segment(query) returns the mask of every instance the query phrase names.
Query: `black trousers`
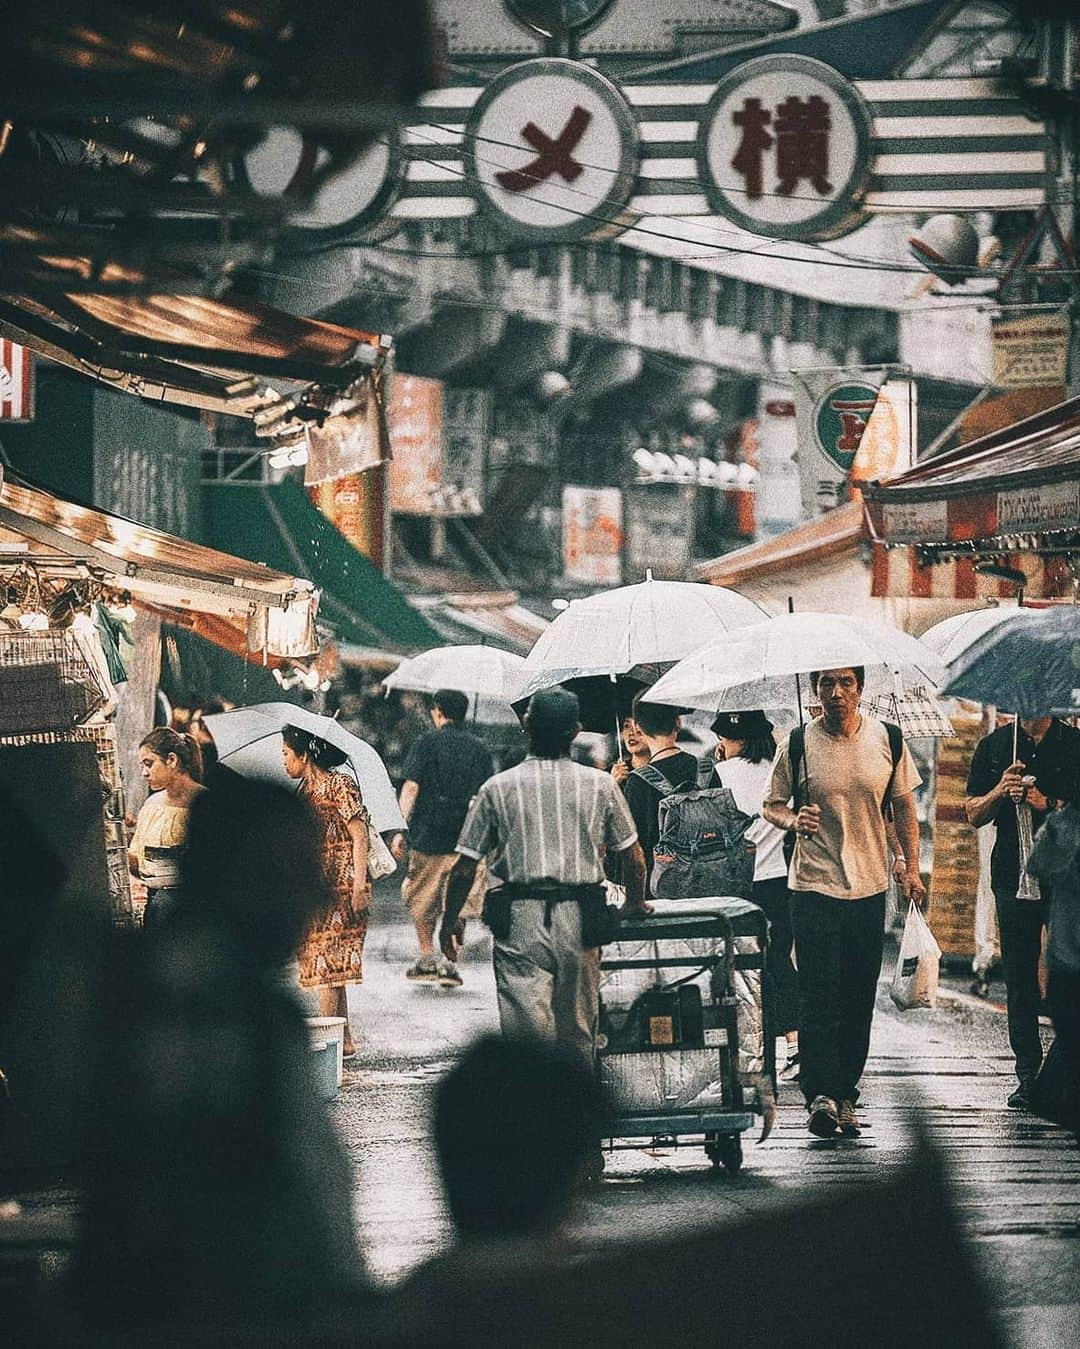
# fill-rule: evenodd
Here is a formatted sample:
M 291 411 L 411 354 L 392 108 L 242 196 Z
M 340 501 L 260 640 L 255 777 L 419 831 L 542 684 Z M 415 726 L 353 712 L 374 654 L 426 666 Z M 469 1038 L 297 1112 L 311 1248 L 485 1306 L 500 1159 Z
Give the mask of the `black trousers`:
M 769 935 L 765 970 L 772 1004 L 771 1019 L 776 1034 L 783 1035 L 795 1030 L 798 1024 L 798 976 L 792 961 L 793 935 L 790 898 L 786 876 L 753 882 L 752 901 L 763 909 L 769 924 Z
M 1080 973 L 1051 966 L 1049 973 L 1049 979 L 1047 999 L 1054 1027 L 1057 1053 L 1062 1058 L 1063 1082 L 1063 1110 L 1062 1123 L 1080 1138 Z
M 1006 983 L 1009 1043 L 1015 1058 L 1017 1077 L 1022 1081 L 1032 1078 L 1038 1073 L 1043 1058 L 1038 1023 L 1041 998 L 1038 983 L 1038 967 L 1043 929 L 1047 920 L 1047 897 L 1037 901 L 1017 899 L 1015 894 L 995 893 L 1003 971 Z
M 868 1055 L 877 984 L 883 956 L 885 892 L 857 900 L 838 899 L 811 892 L 793 891 L 791 895 L 795 948 L 798 964 L 799 1006 L 800 1085 L 808 1104 L 819 1094 L 838 1100 L 858 1100 L 858 1086 Z

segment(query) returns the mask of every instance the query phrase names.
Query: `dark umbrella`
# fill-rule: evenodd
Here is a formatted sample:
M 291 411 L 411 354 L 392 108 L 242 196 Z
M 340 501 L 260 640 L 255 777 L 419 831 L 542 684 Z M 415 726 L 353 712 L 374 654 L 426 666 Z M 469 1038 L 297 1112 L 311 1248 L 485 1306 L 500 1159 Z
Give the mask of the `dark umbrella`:
M 941 693 L 984 703 L 991 703 L 1024 719 L 1050 715 L 1069 716 L 1080 715 L 1080 606 L 1058 605 L 1044 610 L 1020 609 L 979 638 L 947 666 L 948 680 Z

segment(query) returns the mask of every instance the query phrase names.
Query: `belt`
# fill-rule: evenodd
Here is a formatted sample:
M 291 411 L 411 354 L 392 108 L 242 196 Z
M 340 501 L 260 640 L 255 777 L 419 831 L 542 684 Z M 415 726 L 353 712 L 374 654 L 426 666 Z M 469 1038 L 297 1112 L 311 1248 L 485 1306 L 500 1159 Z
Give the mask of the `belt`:
M 553 907 L 558 903 L 575 901 L 580 903 L 604 894 L 604 886 L 599 883 L 562 883 L 547 880 L 534 883 L 522 882 L 507 882 L 495 892 L 511 902 L 522 899 L 541 899 L 545 905 L 544 922 L 546 927 L 550 928 Z

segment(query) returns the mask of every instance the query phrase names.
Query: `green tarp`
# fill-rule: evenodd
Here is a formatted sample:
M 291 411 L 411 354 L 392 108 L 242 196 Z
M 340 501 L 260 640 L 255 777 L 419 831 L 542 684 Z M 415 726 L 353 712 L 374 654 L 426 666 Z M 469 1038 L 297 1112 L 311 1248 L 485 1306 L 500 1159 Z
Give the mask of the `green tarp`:
M 220 483 L 205 488 L 206 532 L 212 546 L 311 581 L 323 591 L 318 617 L 333 626 L 338 641 L 408 654 L 446 644 L 437 630 L 409 604 L 406 598 L 366 557 L 350 545 L 310 500 L 300 485 L 290 480 L 271 485 Z

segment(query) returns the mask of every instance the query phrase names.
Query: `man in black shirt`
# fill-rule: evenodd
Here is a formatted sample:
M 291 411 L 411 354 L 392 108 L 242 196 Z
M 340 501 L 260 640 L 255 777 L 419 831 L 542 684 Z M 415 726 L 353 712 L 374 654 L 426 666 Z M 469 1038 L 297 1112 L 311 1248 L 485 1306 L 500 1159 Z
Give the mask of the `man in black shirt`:
M 649 765 L 663 775 L 673 792 L 681 787 L 694 788 L 699 766 L 696 757 L 677 748 L 679 716 L 676 708 L 641 701 L 635 698 L 632 714 L 649 751 Z M 659 836 L 658 816 L 661 791 L 645 780 L 639 770 L 634 770 L 628 777 L 624 788 L 644 854 L 647 880 L 651 875 L 654 848 Z
M 409 824 L 411 850 L 401 894 L 415 925 L 419 944 L 419 957 L 406 973 L 409 979 L 420 982 L 437 982 L 446 987 L 461 986 L 462 979 L 453 963 L 439 958 L 434 948 L 434 933 L 445 906 L 447 879 L 457 857 L 455 847 L 470 804 L 478 789 L 493 774 L 493 761 L 483 742 L 463 728 L 469 701 L 464 693 L 454 690 L 441 690 L 434 694 L 431 717 L 436 729 L 419 738 L 409 750 L 404 769 L 405 778 L 399 797 L 402 811 Z M 477 916 L 483 894 L 483 880 L 479 877 L 464 916 Z
M 991 885 L 995 898 L 1007 995 L 1009 1037 L 1020 1085 L 1007 1100 L 1010 1108 L 1027 1109 L 1031 1085 L 1043 1060 L 1038 1021 L 1041 998 L 1037 980 L 1043 928 L 1047 921 L 1048 895 L 1044 892 L 1038 901 L 1016 897 L 1020 884 L 1020 849 L 1016 805 L 1025 801 L 1031 808 L 1033 829 L 1037 830 L 1050 812 L 1075 795 L 1080 774 L 1080 732 L 1051 717 L 1020 721 L 1017 751 L 1013 751 L 1014 726 L 1010 723 L 991 733 L 977 744 L 967 782 L 966 816 L 977 829 L 993 821 L 997 827 L 997 837 L 991 859 Z

